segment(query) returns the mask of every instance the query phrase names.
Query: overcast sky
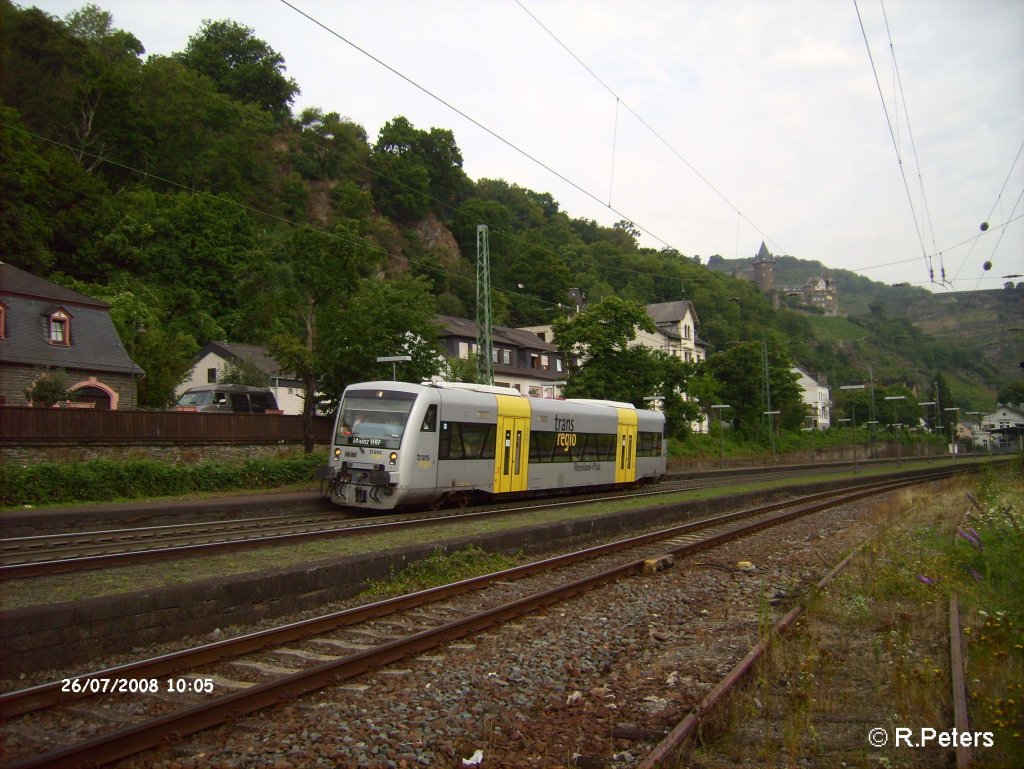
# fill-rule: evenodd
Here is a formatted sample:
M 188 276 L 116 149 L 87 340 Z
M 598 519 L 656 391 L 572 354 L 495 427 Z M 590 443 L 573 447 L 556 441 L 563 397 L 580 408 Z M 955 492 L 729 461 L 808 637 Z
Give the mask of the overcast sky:
M 607 226 L 626 217 L 643 230 L 642 245 L 675 248 L 689 256 L 753 257 L 763 239 L 771 252 L 815 260 L 887 283 L 907 282 L 941 292 L 941 267 L 956 291 L 1003 287 L 1004 277 L 1024 270 L 1024 3 L 1020 0 L 624 0 L 289 0 L 294 8 L 275 0 L 93 0 L 155 55 L 181 51 L 205 19 L 230 19 L 250 27 L 285 59 L 288 73 L 302 88 L 293 111 L 312 106 L 339 113 L 364 126 L 372 141 L 385 121 L 402 114 L 418 128 L 444 127 L 453 130 L 470 178 L 498 178 L 553 195 L 571 216 L 592 218 Z M 502 138 L 492 135 L 365 55 L 369 53 Z M 46 0 L 35 5 L 61 18 L 85 2 Z

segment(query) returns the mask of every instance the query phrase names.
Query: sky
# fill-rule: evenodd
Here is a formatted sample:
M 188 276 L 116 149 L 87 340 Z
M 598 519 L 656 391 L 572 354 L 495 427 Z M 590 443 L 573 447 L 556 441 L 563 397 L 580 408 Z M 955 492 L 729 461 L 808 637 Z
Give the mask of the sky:
M 205 19 L 229 19 L 249 27 L 284 58 L 287 72 L 301 87 L 292 111 L 315 107 L 347 117 L 365 128 L 372 142 L 384 123 L 402 114 L 418 129 L 451 128 L 471 179 L 497 178 L 553 196 L 567 214 L 609 225 L 626 218 L 641 230 L 641 245 L 701 256 L 753 257 L 763 240 L 772 253 L 823 262 L 887 284 L 908 283 L 934 291 L 996 289 L 1024 278 L 1024 3 L 1015 0 L 415 0 L 92 0 L 113 15 L 114 26 L 135 34 L 151 56 L 182 51 Z M 36 7 L 62 18 L 84 1 L 38 0 Z

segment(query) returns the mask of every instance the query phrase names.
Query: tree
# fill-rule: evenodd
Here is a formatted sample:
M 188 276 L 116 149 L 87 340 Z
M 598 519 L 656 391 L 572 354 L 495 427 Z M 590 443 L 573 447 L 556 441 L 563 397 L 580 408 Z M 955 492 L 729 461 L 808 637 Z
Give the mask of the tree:
M 371 156 L 371 166 L 374 172 L 374 195 L 379 208 L 385 213 L 407 223 L 420 220 L 430 210 L 443 214 L 460 202 L 469 184 L 462 170 L 462 157 L 451 130 L 433 128 L 429 132 L 416 129 L 405 117 L 399 116 L 388 122 L 381 128 Z
M 208 78 L 172 58 L 153 56 L 142 67 L 139 103 L 146 113 L 153 142 L 146 154 L 144 169 L 154 177 L 148 183 L 157 190 L 168 189 L 167 180 L 178 190 L 181 186 L 261 206 L 275 203 L 276 164 L 270 148 L 275 129 L 273 122 L 256 106 L 241 103 L 216 90 Z
M 212 80 L 219 91 L 241 102 L 255 105 L 271 114 L 280 122 L 291 117 L 291 105 L 299 91 L 297 83 L 285 75 L 285 63 L 283 57 L 265 42 L 256 37 L 253 29 L 232 21 L 217 21 L 205 20 L 197 34 L 191 36 L 184 52 L 174 54 L 174 58 Z
M 66 372 L 62 369 L 46 369 L 38 377 L 31 386 L 25 389 L 24 394 L 35 406 L 50 408 L 68 398 L 68 378 Z
M 407 275 L 385 280 L 374 277 L 359 280 L 347 298 L 328 309 L 323 318 L 322 333 L 318 340 L 319 356 L 322 363 L 321 391 L 329 402 L 337 402 L 346 386 L 354 382 L 393 377 L 391 364 L 376 363 L 378 357 L 409 355 L 412 360 L 398 365 L 395 372 L 400 380 L 412 382 L 426 381 L 440 372 L 442 361 L 435 303 L 429 284 L 425 279 Z
M 0 252 L 6 262 L 36 273 L 43 273 L 53 263 L 53 255 L 50 249 L 52 234 L 52 224 L 47 214 L 50 189 L 48 185 L 49 163 L 28 141 L 16 111 L 0 105 L 0 156 L 5 159 L 0 165 L 0 197 L 3 201 L 0 211 Z
M 635 338 L 638 329 L 652 333 L 657 329 L 643 306 L 615 297 L 608 297 L 572 318 L 555 320 L 553 330 L 556 344 L 568 356 L 577 356 L 580 363 L 569 367 L 565 392 L 566 397 L 585 397 L 627 401 L 643 408 L 644 398 L 656 395 L 660 387 L 658 365 L 651 349 L 629 345 Z
M 790 370 L 788 349 L 776 340 L 766 343 L 746 342 L 735 345 L 707 359 L 701 367 L 711 373 L 720 384 L 718 395 L 730 408 L 728 415 L 737 431 L 747 436 L 764 435 L 764 427 L 768 424 L 764 411 L 780 411 L 779 417 L 771 423 L 787 429 L 799 429 L 804 423 L 805 410 L 798 381 L 799 377 Z M 770 385 L 771 409 L 768 404 L 764 373 L 766 351 L 768 363 L 768 381 Z
M 269 341 L 270 351 L 284 371 L 293 372 L 303 383 L 305 394 L 303 421 L 307 454 L 314 450 L 313 419 L 316 412 L 321 381 L 329 368 L 328 358 L 345 357 L 344 348 L 326 344 L 321 338 L 328 318 L 345 312 L 361 278 L 376 265 L 367 243 L 351 227 L 339 226 L 329 232 L 305 226 L 294 228 L 274 246 L 264 265 L 267 308 L 273 310 L 274 324 Z
M 250 361 L 243 359 L 235 361 L 227 361 L 219 378 L 220 382 L 257 387 L 268 387 L 271 383 L 269 375 Z
M 1018 405 L 1024 403 L 1024 382 L 1019 381 L 1010 384 L 1002 388 L 997 395 L 997 403 Z

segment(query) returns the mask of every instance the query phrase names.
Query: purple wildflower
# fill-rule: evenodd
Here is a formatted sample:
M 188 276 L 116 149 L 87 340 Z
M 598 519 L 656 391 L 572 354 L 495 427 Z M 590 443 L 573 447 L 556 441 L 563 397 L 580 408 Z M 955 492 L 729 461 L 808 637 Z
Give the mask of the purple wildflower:
M 972 567 L 968 567 L 970 573 L 973 578 L 978 581 L 983 581 L 984 579 L 983 575 L 974 568 Z
M 934 584 L 934 580 L 922 574 L 918 574 L 917 579 L 922 583 L 926 585 L 930 585 Z
M 969 543 L 977 549 L 981 550 L 983 547 L 979 539 L 972 534 L 958 527 L 957 530 L 957 535 Z

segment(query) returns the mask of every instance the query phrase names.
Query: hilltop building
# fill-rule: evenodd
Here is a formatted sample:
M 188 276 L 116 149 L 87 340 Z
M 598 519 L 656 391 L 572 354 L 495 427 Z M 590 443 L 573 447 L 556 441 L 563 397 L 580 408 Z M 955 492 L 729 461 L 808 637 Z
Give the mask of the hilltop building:
M 768 250 L 763 240 L 754 262 L 754 281 L 757 288 L 760 292 L 767 294 L 774 295 L 776 290 L 775 279 L 775 258 Z
M 821 309 L 825 315 L 834 316 L 839 314 L 838 293 L 835 281 L 828 273 L 821 276 L 812 277 L 807 280 L 801 290 L 803 304 Z

